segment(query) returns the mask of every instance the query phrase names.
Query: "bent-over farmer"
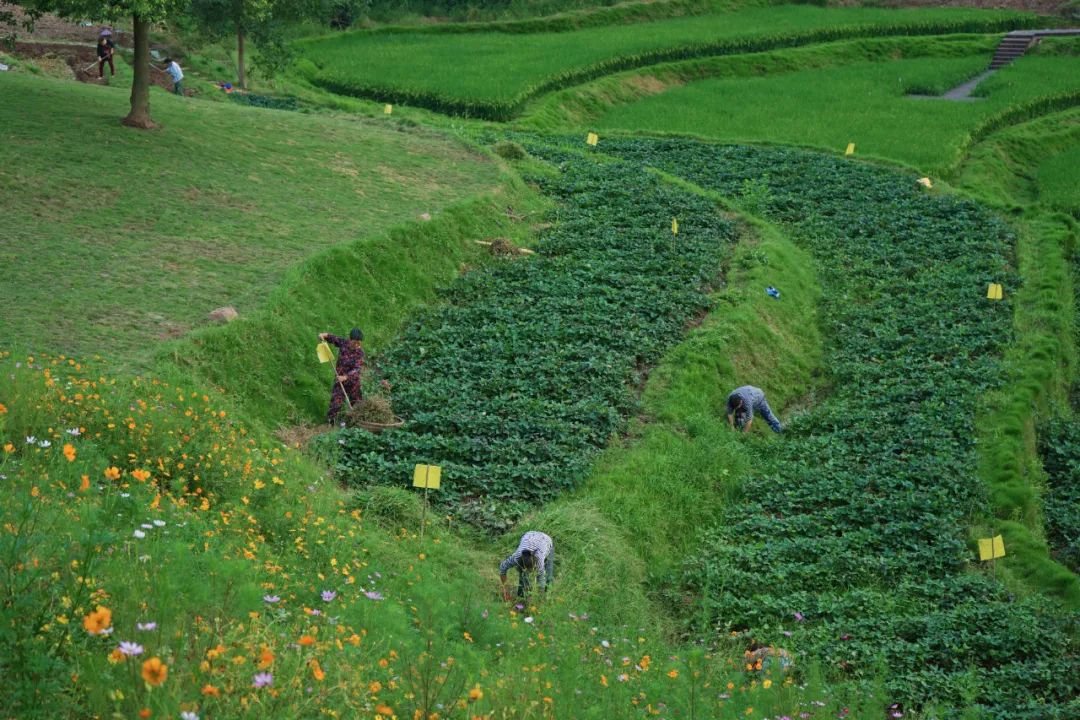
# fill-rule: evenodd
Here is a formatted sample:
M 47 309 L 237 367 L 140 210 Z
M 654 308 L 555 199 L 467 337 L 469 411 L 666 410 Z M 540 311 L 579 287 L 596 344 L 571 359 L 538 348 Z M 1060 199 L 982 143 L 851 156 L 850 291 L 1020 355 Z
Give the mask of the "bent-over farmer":
M 554 578 L 553 567 L 553 541 L 547 534 L 537 531 L 528 531 L 521 538 L 517 549 L 500 564 L 499 570 L 503 596 L 505 600 L 511 600 L 511 595 L 507 586 L 507 573 L 511 567 L 517 567 L 519 575 L 518 598 L 524 598 L 531 590 L 531 575 L 535 573 L 541 591 L 545 591 Z
M 332 425 L 345 402 L 346 392 L 351 405 L 359 403 L 362 398 L 361 383 L 361 374 L 365 358 L 365 353 L 362 346 L 363 334 L 359 328 L 352 328 L 348 339 L 328 333 L 320 333 L 319 338 L 337 347 L 339 351 L 336 366 L 336 378 L 332 388 L 331 400 L 327 416 L 328 423 Z
M 772 412 L 766 399 L 764 391 L 756 387 L 748 385 L 737 388 L 731 392 L 727 399 L 727 417 L 730 426 L 746 432 L 750 430 L 755 411 L 759 412 L 774 432 L 781 433 L 783 428 L 780 422 Z

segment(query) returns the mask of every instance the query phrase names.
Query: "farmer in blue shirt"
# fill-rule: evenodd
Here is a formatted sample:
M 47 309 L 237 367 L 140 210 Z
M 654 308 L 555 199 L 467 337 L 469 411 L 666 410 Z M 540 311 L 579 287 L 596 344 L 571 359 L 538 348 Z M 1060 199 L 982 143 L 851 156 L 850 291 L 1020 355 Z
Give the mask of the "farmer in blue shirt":
M 774 432 L 778 433 L 782 432 L 782 425 L 772 412 L 766 400 L 764 391 L 759 388 L 747 385 L 738 388 L 729 394 L 727 401 L 727 416 L 729 424 L 733 429 L 737 427 L 744 432 L 749 431 L 755 411 L 759 412 Z
M 174 93 L 183 96 L 183 91 L 181 83 L 183 79 L 184 75 L 178 64 L 172 58 L 165 58 L 164 63 L 165 65 L 164 72 L 168 74 L 172 80 L 174 85 Z

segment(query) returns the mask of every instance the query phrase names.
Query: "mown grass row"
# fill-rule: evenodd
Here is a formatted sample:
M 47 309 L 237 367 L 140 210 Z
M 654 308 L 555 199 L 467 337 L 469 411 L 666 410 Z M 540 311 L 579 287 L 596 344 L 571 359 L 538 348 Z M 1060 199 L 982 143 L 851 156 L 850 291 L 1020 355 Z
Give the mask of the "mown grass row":
M 986 391 L 1004 386 L 998 357 L 1011 339 L 1009 303 L 994 305 L 984 298 L 989 279 L 1016 284 L 1009 268 L 1012 238 L 1004 226 L 970 203 L 920 193 L 914 179 L 823 156 L 779 150 L 712 147 L 687 142 L 611 141 L 606 150 L 663 168 L 735 197 L 760 177 L 767 215 L 785 223 L 814 255 L 822 272 L 831 397 L 789 428 L 790 437 L 758 453 L 761 468 L 744 486 L 746 500 L 724 513 L 720 523 L 702 536 L 702 551 L 688 567 L 686 583 L 705 609 L 695 622 L 724 629 L 750 628 L 769 641 L 787 644 L 825 662 L 833 679 L 857 681 L 888 667 L 888 688 L 908 705 L 937 706 L 943 716 L 958 716 L 971 705 L 995 718 L 1049 717 L 1074 710 L 1079 667 L 1065 617 L 1034 599 L 1017 600 L 989 576 L 971 571 L 972 550 L 965 529 L 975 516 L 992 510 L 977 475 L 975 414 Z
M 1019 14 L 942 14 L 936 19 L 926 19 L 925 12 L 896 21 L 896 11 L 877 11 L 869 22 L 863 20 L 870 11 L 853 11 L 837 19 L 839 11 L 801 7 L 756 13 L 752 11 L 713 17 L 710 24 L 697 17 L 662 34 L 663 23 L 617 30 L 528 36 L 434 36 L 372 35 L 361 38 L 346 37 L 303 45 L 306 59 L 297 68 L 312 83 L 338 93 L 428 108 L 439 112 L 499 121 L 512 119 L 527 101 L 545 93 L 632 68 L 702 57 L 756 52 L 863 37 L 939 35 L 953 33 L 993 33 L 1033 25 L 1035 17 Z M 426 58 L 423 78 L 411 71 L 419 58 Z M 753 32 L 761 26 L 772 28 L 768 33 Z M 507 56 L 515 59 L 511 66 L 506 63 Z

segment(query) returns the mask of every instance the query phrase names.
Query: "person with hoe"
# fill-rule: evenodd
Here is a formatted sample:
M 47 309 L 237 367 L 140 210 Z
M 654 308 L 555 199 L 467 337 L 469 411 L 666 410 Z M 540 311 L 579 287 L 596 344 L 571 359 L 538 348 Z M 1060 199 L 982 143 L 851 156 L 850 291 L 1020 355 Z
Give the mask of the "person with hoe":
M 783 429 L 781 423 L 772 412 L 766 400 L 764 391 L 756 387 L 748 385 L 737 388 L 731 392 L 727 399 L 727 417 L 729 424 L 733 429 L 737 428 L 747 433 L 750 429 L 755 411 L 759 412 L 774 432 L 781 433 Z
M 517 567 L 519 578 L 517 596 L 523 600 L 531 590 L 531 575 L 535 573 L 541 592 L 545 591 L 554 578 L 553 567 L 553 541 L 547 534 L 537 531 L 528 531 L 521 538 L 517 549 L 501 563 L 499 569 L 502 593 L 504 600 L 511 600 L 512 596 L 507 585 L 507 574 L 511 567 Z
M 320 333 L 319 338 L 337 347 L 339 351 L 335 369 L 336 373 L 327 418 L 328 423 L 333 425 L 347 397 L 351 405 L 359 403 L 362 398 L 361 383 L 361 373 L 365 359 L 365 353 L 362 346 L 363 334 L 359 328 L 352 328 L 348 339 L 327 333 Z
M 184 75 L 182 70 L 176 61 L 168 57 L 164 59 L 164 72 L 169 75 L 173 82 L 173 89 L 175 94 L 183 96 L 182 82 Z
M 106 63 L 110 66 L 111 76 L 115 76 L 114 54 L 115 50 L 115 45 L 111 39 L 111 31 L 107 30 L 103 30 L 100 35 L 96 49 L 98 59 L 99 77 L 104 78 L 104 68 Z

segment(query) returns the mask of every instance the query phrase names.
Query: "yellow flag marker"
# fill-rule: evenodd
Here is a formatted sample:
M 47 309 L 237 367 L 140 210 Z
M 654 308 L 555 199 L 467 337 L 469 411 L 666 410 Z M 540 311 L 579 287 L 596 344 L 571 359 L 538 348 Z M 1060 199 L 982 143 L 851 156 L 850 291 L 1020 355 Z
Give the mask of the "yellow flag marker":
M 327 342 L 322 342 L 318 344 L 316 349 L 318 358 L 321 363 L 334 362 L 334 354 Z
M 917 182 L 927 188 L 933 188 L 932 182 L 929 177 L 922 177 L 917 180 Z
M 385 104 L 384 107 L 384 114 L 388 115 L 392 114 L 393 108 L 394 107 L 390 104 Z
M 679 227 L 678 222 L 676 218 L 672 218 L 672 231 L 673 235 L 677 235 L 679 230 Z
M 586 139 L 586 143 L 591 146 L 596 146 L 598 143 L 598 135 L 594 132 L 589 132 Z
M 1001 284 L 993 283 L 988 284 L 987 298 L 993 300 L 1003 300 L 1003 290 Z
M 1003 538 L 1000 534 L 991 538 L 982 538 L 978 540 L 980 561 L 988 561 L 1005 556 L 1005 551 L 1003 542 Z
M 848 143 L 844 154 L 847 156 L 853 155 L 855 152 L 855 143 Z
M 417 464 L 414 469 L 413 486 L 426 489 L 440 489 L 441 470 L 440 466 Z

